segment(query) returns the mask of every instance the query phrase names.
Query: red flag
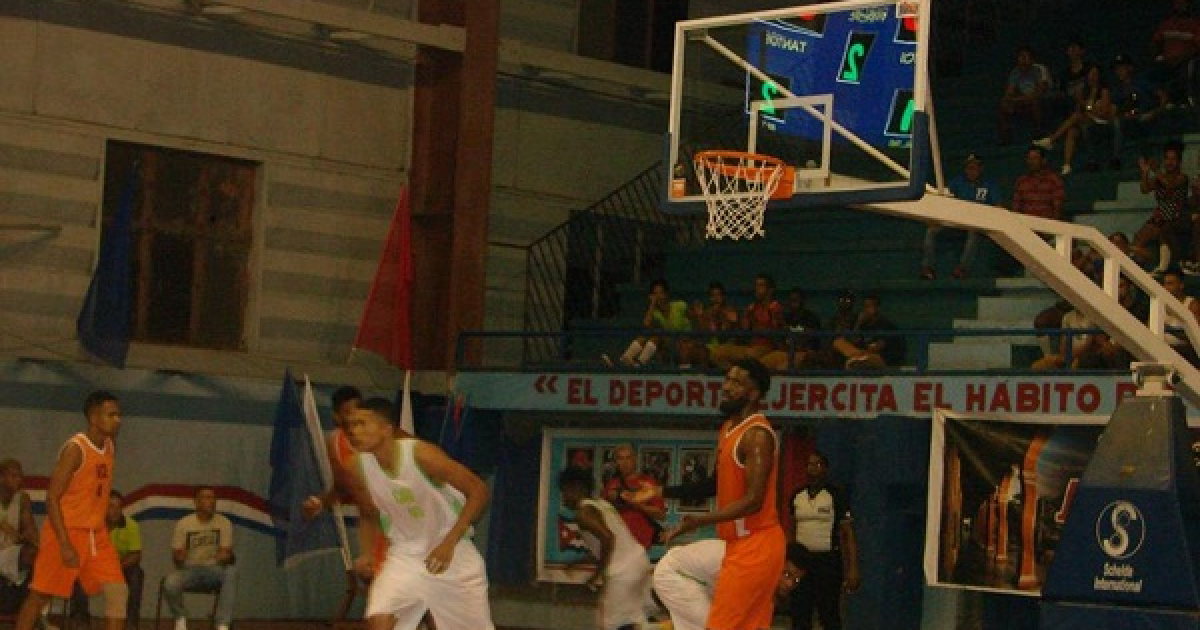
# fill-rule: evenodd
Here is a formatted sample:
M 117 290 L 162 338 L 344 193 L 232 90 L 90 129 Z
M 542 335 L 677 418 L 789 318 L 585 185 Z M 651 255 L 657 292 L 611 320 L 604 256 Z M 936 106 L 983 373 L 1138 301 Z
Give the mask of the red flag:
M 371 290 L 366 303 L 353 347 L 372 351 L 394 365 L 407 369 L 412 369 L 411 312 L 411 299 L 414 276 L 411 243 L 411 215 L 409 191 L 407 185 L 401 193 Z

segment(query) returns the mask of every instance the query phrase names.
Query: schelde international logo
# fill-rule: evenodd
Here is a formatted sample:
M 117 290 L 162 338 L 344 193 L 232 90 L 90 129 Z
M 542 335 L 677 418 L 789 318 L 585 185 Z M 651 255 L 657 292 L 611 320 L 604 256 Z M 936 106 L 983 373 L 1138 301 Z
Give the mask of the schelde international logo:
M 1097 518 L 1096 531 L 1097 540 L 1104 553 L 1111 558 L 1118 560 L 1129 558 L 1138 552 L 1145 539 L 1146 527 L 1141 513 L 1132 502 L 1121 500 L 1107 504 Z
M 1104 562 L 1101 574 L 1093 576 L 1093 590 L 1100 591 L 1135 593 L 1141 593 L 1143 589 L 1143 579 L 1135 573 L 1134 567 L 1126 561 L 1137 553 L 1145 541 L 1146 525 L 1143 516 L 1136 506 L 1129 501 L 1119 500 L 1107 504 L 1097 517 L 1095 529 L 1097 542 L 1104 554 L 1114 561 Z

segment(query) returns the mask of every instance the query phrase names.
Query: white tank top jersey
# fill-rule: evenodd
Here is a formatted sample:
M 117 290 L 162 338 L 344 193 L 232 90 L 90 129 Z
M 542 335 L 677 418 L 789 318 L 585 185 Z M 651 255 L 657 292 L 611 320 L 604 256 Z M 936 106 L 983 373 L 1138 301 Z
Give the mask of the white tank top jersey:
M 435 484 L 420 469 L 415 460 L 414 452 L 418 439 L 395 439 L 396 459 L 395 471 L 384 471 L 376 458 L 368 453 L 357 455 L 368 490 L 380 512 L 381 526 L 390 541 L 389 554 L 395 552 L 408 556 L 424 558 L 445 536 L 455 523 L 465 503 L 465 495 L 447 484 Z M 469 529 L 465 537 L 470 537 L 472 533 Z
M 582 499 L 580 506 L 590 505 L 599 511 L 607 527 L 614 535 L 614 546 L 607 571 L 613 573 L 636 569 L 643 569 L 649 565 L 645 550 L 633 536 L 619 513 L 606 499 Z M 598 556 L 601 550 L 599 539 L 589 532 L 580 527 L 581 538 L 592 554 Z
M 21 492 L 16 492 L 7 507 L 0 506 L 0 522 L 4 522 L 14 529 L 20 531 Z M 0 550 L 14 545 L 16 540 L 3 532 L 0 532 Z

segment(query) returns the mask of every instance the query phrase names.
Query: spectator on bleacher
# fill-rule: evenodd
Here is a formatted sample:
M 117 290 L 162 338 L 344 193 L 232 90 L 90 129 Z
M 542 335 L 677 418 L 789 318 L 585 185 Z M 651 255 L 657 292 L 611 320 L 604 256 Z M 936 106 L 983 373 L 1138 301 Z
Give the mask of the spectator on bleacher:
M 1075 366 L 1079 369 L 1126 369 L 1135 358 L 1114 339 L 1101 331 L 1092 334 L 1088 344 L 1076 355 Z M 1142 293 L 1136 289 L 1127 276 L 1120 275 L 1118 279 L 1118 289 L 1117 300 L 1129 313 L 1143 323 L 1148 321 L 1149 311 L 1148 301 Z
M 1200 321 L 1200 300 L 1186 294 L 1186 290 L 1183 275 L 1179 272 L 1172 269 L 1163 274 L 1161 282 L 1163 287 L 1186 307 L 1195 321 Z M 1200 362 L 1192 345 L 1182 332 L 1167 332 L 1164 338 L 1178 353 L 1194 365 Z M 1164 326 L 1167 330 L 1182 328 L 1185 322 L 1179 317 L 1168 315 L 1164 321 Z
M 787 327 L 783 317 L 783 306 L 774 298 L 775 282 L 769 274 L 759 273 L 754 280 L 754 302 L 747 306 L 741 318 L 740 324 L 741 330 L 769 332 L 786 331 Z M 753 337 L 736 340 L 741 343 L 723 343 L 713 350 L 711 360 L 713 365 L 722 369 L 728 369 L 733 362 L 745 358 L 759 359 L 776 350 L 780 337 Z
M 784 319 L 787 326 L 795 336 L 797 351 L 809 351 L 817 349 L 821 343 L 818 336 L 810 334 L 814 331 L 820 331 L 822 326 L 818 315 L 806 306 L 806 296 L 803 290 L 799 288 L 793 288 L 789 293 L 785 308 Z
M 851 290 L 847 289 L 837 293 L 835 310 L 827 329 L 832 333 L 841 333 L 821 338 L 828 341 L 822 342 L 817 350 L 809 352 L 799 367 L 810 369 L 843 369 L 846 359 L 835 348 L 836 341 L 851 336 L 858 319 L 858 313 L 856 309 L 857 295 Z
M 696 300 L 688 311 L 693 330 L 706 332 L 710 334 L 703 344 L 697 343 L 690 346 L 693 355 L 687 358 L 691 364 L 698 367 L 709 366 L 711 355 L 715 349 L 729 340 L 721 333 L 738 328 L 739 318 L 737 310 L 727 303 L 725 287 L 720 281 L 711 281 L 708 288 L 708 304 Z
M 14 615 L 27 593 L 27 578 L 33 562 L 38 534 L 32 512 L 32 504 L 28 493 L 23 490 L 23 472 L 21 464 L 15 459 L 8 458 L 0 461 L 0 613 Z
M 896 325 L 883 315 L 880 308 L 880 299 L 878 295 L 869 295 L 864 298 L 862 311 L 859 315 L 854 327 L 855 334 L 833 340 L 834 348 L 845 360 L 845 369 L 879 368 L 904 364 L 906 346 L 904 336 L 886 334 L 897 329 Z
M 981 159 L 976 153 L 969 153 L 966 159 L 963 173 L 950 180 L 948 187 L 949 191 L 955 198 L 987 205 L 998 205 L 995 187 L 983 177 L 983 164 Z M 942 230 L 942 226 L 930 225 L 926 229 L 923 246 L 923 255 L 921 271 L 921 278 L 929 280 L 936 278 L 936 272 L 934 268 L 936 249 L 936 236 Z M 974 257 L 978 242 L 978 232 L 968 230 L 965 244 L 958 263 L 952 272 L 951 276 L 959 280 L 967 275 L 970 264 Z
M 1058 333 L 1044 332 L 1061 328 L 1063 318 L 1072 308 L 1069 302 L 1062 300 L 1058 300 L 1054 304 L 1039 312 L 1035 317 L 1033 323 L 1037 336 L 1038 343 L 1043 355 L 1042 359 L 1058 353 Z
M 1119 155 L 1126 144 L 1133 140 L 1139 155 L 1146 155 L 1146 139 L 1167 101 L 1166 91 L 1153 89 L 1145 82 L 1138 77 L 1132 58 L 1124 54 L 1120 54 L 1115 58 L 1113 67 L 1114 77 L 1110 91 L 1117 122 L 1115 146 L 1115 151 Z
M 1118 302 L 1133 316 L 1144 323 L 1149 321 L 1149 298 L 1133 284 L 1131 280 L 1124 275 L 1120 275 L 1118 281 Z
M 1016 65 L 1009 73 L 1004 94 L 1001 101 L 998 131 L 1000 145 L 1005 145 L 1011 141 L 1011 130 L 1015 118 L 1022 116 L 1031 118 L 1035 135 L 1040 135 L 1043 131 L 1043 122 L 1044 96 L 1051 86 L 1051 75 L 1044 65 L 1035 62 L 1032 49 L 1023 45 L 1017 52 Z
M 760 361 L 772 371 L 786 371 L 790 366 L 800 367 L 805 361 L 808 355 L 819 348 L 820 340 L 813 332 L 821 329 L 820 317 L 807 308 L 803 289 L 793 288 L 789 293 L 785 304 L 783 318 L 787 328 L 792 332 L 791 360 L 789 364 L 789 349 L 785 347 L 771 351 L 761 357 Z
M 1153 240 L 1158 242 L 1158 261 L 1151 273 L 1157 276 L 1165 273 L 1173 261 L 1181 266 L 1185 263 L 1191 266 L 1185 255 L 1191 228 L 1190 218 L 1191 202 L 1189 197 L 1191 189 L 1188 176 L 1182 172 L 1183 146 L 1180 142 L 1170 142 L 1164 148 L 1161 166 L 1152 159 L 1140 158 L 1138 163 L 1141 173 L 1140 188 L 1143 194 L 1153 194 L 1156 206 L 1151 216 L 1135 235 L 1133 249 L 1135 257 L 1144 265 L 1152 259 L 1146 245 Z
M 1062 219 L 1063 207 L 1065 200 L 1065 189 L 1061 177 L 1047 166 L 1045 158 L 1045 149 L 1037 145 L 1031 145 L 1027 150 L 1025 160 L 1027 171 L 1016 179 L 1012 201 L 1012 210 L 1018 213 L 1058 220 Z
M 1113 153 L 1114 139 L 1113 132 L 1116 122 L 1116 112 L 1111 99 L 1111 93 L 1098 67 L 1089 66 L 1082 95 L 1074 111 L 1048 136 L 1035 140 L 1034 144 L 1047 150 L 1053 149 L 1057 141 L 1065 137 L 1064 158 L 1060 173 L 1064 176 L 1071 174 L 1074 156 L 1080 137 L 1084 138 L 1089 156 L 1086 170 L 1095 171 L 1099 168 L 1098 160 L 1105 156 L 1112 167 L 1119 168 L 1121 163 Z
M 1092 340 L 1090 333 L 1074 332 L 1089 329 L 1094 327 L 1089 318 L 1075 308 L 1063 314 L 1059 327 L 1062 331 L 1059 338 L 1059 346 L 1055 352 L 1047 354 L 1033 363 L 1030 369 L 1037 370 L 1048 370 L 1066 367 L 1069 359 L 1072 367 L 1076 367 L 1076 362 L 1081 353 L 1088 347 Z
M 1068 42 L 1065 52 L 1067 63 L 1055 77 L 1055 82 L 1048 99 L 1054 104 L 1054 114 L 1059 118 L 1064 119 L 1070 116 L 1084 98 L 1088 72 L 1095 64 L 1085 58 L 1085 46 L 1081 39 L 1073 37 Z
M 1171 0 L 1171 10 L 1167 17 L 1159 24 L 1152 38 L 1155 53 L 1153 77 L 1165 89 L 1172 104 L 1184 105 L 1195 104 L 1195 61 L 1200 50 L 1200 21 L 1192 13 L 1189 0 Z
M 661 279 L 652 283 L 648 298 L 648 304 L 642 320 L 643 328 L 671 332 L 683 332 L 690 331 L 692 327 L 688 315 L 688 306 L 685 300 L 671 300 L 667 282 Z M 676 340 L 677 346 L 686 345 L 685 340 L 654 336 L 640 336 L 631 341 L 619 359 L 621 364 L 628 367 L 641 367 L 650 362 L 655 356 L 659 348 Z M 608 365 L 612 365 L 611 359 L 606 355 L 602 355 L 602 360 Z
M 1104 257 L 1100 252 L 1094 249 L 1089 249 L 1084 253 L 1083 258 L 1079 267 L 1082 272 L 1098 284 L 1102 283 L 1104 264 Z M 1124 232 L 1116 231 L 1108 235 L 1108 240 L 1119 251 L 1126 256 L 1131 256 L 1131 245 L 1128 237 Z

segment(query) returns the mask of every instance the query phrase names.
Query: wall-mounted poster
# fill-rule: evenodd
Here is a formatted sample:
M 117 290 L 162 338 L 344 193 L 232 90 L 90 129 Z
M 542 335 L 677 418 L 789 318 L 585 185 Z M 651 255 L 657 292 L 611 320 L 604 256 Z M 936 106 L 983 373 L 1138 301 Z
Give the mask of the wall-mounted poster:
M 692 448 L 680 448 L 680 484 L 698 483 L 712 474 L 715 450 L 711 448 L 696 449 Z M 707 512 L 714 508 L 713 499 L 687 500 L 680 499 L 677 504 L 680 512 Z
M 712 471 L 716 434 L 712 430 L 693 431 L 586 429 L 551 429 L 544 432 L 543 442 L 537 540 L 537 577 L 543 581 L 581 583 L 590 575 L 590 556 L 580 540 L 574 514 L 563 505 L 557 486 L 558 475 L 567 465 L 592 471 L 598 497 L 605 482 L 616 474 L 614 451 L 618 445 L 629 444 L 635 453 L 638 472 L 651 476 L 664 485 L 672 485 Z M 668 528 L 679 522 L 683 513 L 708 511 L 711 507 L 711 500 L 704 500 L 685 507 L 674 501 L 666 501 L 667 514 L 660 524 Z M 709 526 L 680 539 L 695 540 L 714 537 L 716 532 Z M 666 550 L 660 545 L 654 545 L 649 552 L 652 561 L 656 561 Z M 685 458 L 691 467 L 685 470 Z

